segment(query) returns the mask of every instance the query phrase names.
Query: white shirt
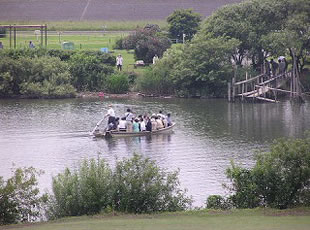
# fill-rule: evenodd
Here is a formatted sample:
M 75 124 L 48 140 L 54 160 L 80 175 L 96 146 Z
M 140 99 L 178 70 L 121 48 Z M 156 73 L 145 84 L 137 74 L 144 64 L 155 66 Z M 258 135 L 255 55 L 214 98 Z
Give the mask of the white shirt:
M 123 65 L 123 58 L 121 57 L 117 57 L 116 60 L 116 65 Z
M 131 112 L 126 112 L 125 115 L 127 121 L 132 121 L 132 120 L 134 116 Z
M 119 122 L 119 126 L 117 126 L 121 129 L 126 129 L 126 120 L 120 120 Z
M 108 111 L 106 116 L 110 116 L 115 117 L 115 113 L 113 109 L 114 108 L 110 108 Z
M 145 131 L 146 129 L 146 125 L 144 119 L 140 124 L 141 131 Z

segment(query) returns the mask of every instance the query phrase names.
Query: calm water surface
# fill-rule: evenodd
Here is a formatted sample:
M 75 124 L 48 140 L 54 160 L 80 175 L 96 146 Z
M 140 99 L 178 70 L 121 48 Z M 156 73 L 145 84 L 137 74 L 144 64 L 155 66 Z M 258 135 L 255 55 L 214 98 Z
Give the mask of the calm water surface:
M 52 177 L 63 171 L 65 167 L 75 167 L 83 158 L 105 158 L 112 167 L 116 160 L 131 156 L 136 152 L 157 161 L 160 166 L 169 170 L 180 169 L 180 176 L 181 186 L 188 189 L 188 194 L 193 196 L 195 206 L 203 206 L 207 196 L 214 194 L 224 195 L 228 192 L 222 188 L 222 184 L 228 182 L 225 176 L 225 170 L 230 164 L 231 160 L 246 167 L 252 167 L 256 150 L 266 150 L 273 139 L 281 137 L 301 137 L 306 130 L 310 130 L 310 102 L 301 105 L 292 104 L 288 101 L 275 104 L 249 104 L 229 103 L 225 100 L 173 99 L 120 99 L 116 100 L 106 99 L 69 99 L 67 100 L 0 100 L 0 175 L 6 178 L 12 175 L 11 170 L 16 167 L 31 166 L 45 171 L 44 175 L 39 178 L 39 185 L 41 190 L 50 190 Z M 113 103 L 117 115 L 123 116 L 128 106 L 138 114 L 146 112 L 151 113 L 156 113 L 160 110 L 171 113 L 173 119 L 177 124 L 172 134 L 165 134 L 147 137 L 122 138 L 109 140 L 92 138 L 87 134 L 105 114 L 109 103 Z

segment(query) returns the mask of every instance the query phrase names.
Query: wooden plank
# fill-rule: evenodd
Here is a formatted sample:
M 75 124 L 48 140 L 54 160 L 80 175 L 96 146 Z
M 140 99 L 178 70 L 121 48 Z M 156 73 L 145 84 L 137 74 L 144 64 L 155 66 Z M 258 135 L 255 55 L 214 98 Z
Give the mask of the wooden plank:
M 279 102 L 277 101 L 272 99 L 261 97 L 256 97 L 257 99 L 269 102 L 275 103 Z

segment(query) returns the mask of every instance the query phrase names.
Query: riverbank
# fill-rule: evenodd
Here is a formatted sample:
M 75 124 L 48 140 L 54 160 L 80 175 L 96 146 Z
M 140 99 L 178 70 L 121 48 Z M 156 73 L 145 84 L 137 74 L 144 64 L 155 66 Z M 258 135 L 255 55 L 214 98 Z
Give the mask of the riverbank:
M 177 229 L 195 230 L 205 229 L 220 230 L 264 230 L 268 229 L 295 230 L 308 230 L 310 225 L 310 208 L 299 208 L 295 209 L 282 210 L 266 209 L 255 209 L 231 210 L 227 211 L 207 210 L 172 213 L 145 215 L 126 215 L 114 213 L 93 216 L 73 217 L 42 223 L 13 225 L 0 227 L 0 229 L 8 229 L 47 230 L 60 230 L 64 229 L 69 230 L 82 230 L 86 229 L 99 230 L 121 230 L 136 229 L 153 230 L 158 229 L 173 230 Z
M 79 92 L 76 97 L 79 98 L 116 98 L 114 99 L 123 98 L 131 99 L 147 97 L 162 98 L 175 98 L 175 96 L 171 95 L 164 95 L 150 94 L 146 94 L 139 92 L 130 92 L 123 94 L 114 94 L 102 92 Z

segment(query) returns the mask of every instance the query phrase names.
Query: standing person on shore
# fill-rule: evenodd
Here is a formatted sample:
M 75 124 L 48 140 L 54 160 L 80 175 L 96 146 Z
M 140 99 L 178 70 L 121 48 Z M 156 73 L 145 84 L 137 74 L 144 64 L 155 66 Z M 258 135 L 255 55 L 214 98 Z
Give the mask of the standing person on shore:
M 35 48 L 35 46 L 33 42 L 31 41 L 29 41 L 29 48 Z
M 3 49 L 4 48 L 2 42 L 0 40 L 0 49 Z
M 122 58 L 121 54 L 119 54 L 116 59 L 116 65 L 118 70 L 121 71 L 122 71 L 123 60 L 123 56 Z

